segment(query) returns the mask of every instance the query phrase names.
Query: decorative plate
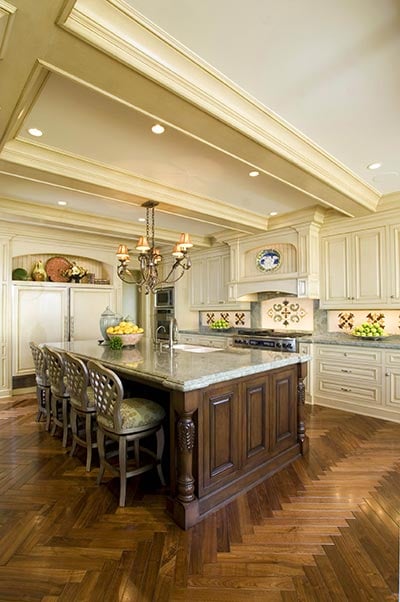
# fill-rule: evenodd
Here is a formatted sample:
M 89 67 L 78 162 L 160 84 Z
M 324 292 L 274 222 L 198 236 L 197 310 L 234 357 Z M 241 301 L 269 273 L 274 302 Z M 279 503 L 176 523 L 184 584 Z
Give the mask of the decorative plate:
M 256 266 L 260 271 L 267 272 L 273 271 L 279 267 L 281 263 L 281 256 L 280 252 L 274 249 L 266 249 L 259 252 L 256 257 Z
M 65 258 L 56 256 L 58 257 L 53 257 L 48 260 L 45 267 L 47 275 L 51 281 L 56 282 L 69 282 L 69 277 L 63 275 L 63 272 L 72 267 L 72 263 Z
M 28 272 L 23 268 L 15 268 L 12 272 L 12 280 L 28 280 Z

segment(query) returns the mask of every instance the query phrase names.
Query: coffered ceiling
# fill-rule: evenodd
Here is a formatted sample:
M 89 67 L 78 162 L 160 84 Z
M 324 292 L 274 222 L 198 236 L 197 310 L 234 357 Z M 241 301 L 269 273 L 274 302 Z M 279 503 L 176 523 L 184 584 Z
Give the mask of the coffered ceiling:
M 387 200 L 400 200 L 400 138 L 398 109 L 400 93 L 400 29 L 399 4 L 394 0 L 339 0 L 334 3 L 250 0 L 245 3 L 205 0 L 199 4 L 180 0 L 166 3 L 162 0 L 43 0 L 36 4 L 28 0 L 0 1 L 0 138 L 0 207 L 2 219 L 89 231 L 120 239 L 133 239 L 144 230 L 138 218 L 144 216 L 143 202 L 149 198 L 159 202 L 156 215 L 157 238 L 160 243 L 176 240 L 179 231 L 190 231 L 197 246 L 208 246 L 215 236 L 261 232 L 310 214 L 317 206 L 350 217 L 374 212 Z M 161 136 L 152 133 L 151 126 L 161 122 L 166 130 Z M 44 135 L 34 138 L 27 130 L 38 127 Z M 379 161 L 383 167 L 371 172 L 366 165 Z M 259 177 L 249 177 L 250 170 L 258 170 Z

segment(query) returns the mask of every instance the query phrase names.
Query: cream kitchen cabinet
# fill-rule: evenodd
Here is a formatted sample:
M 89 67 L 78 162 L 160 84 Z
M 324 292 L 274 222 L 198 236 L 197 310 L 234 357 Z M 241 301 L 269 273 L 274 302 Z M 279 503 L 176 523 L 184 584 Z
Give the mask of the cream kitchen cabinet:
M 386 391 L 385 398 L 386 407 L 399 414 L 399 421 L 400 419 L 400 350 L 387 350 L 385 353 L 385 387 Z
M 12 327 L 15 344 L 13 349 L 12 368 L 13 378 L 33 372 L 33 363 L 29 345 L 30 340 L 40 343 L 74 340 L 96 339 L 101 337 L 99 326 L 100 315 L 107 306 L 115 307 L 115 292 L 112 286 L 77 285 L 50 283 L 26 282 L 22 284 L 13 284 L 12 315 Z
M 400 350 L 386 350 L 373 347 L 367 347 L 315 344 L 314 349 L 314 368 L 315 372 L 314 387 L 314 403 L 321 405 L 400 422 Z
M 212 309 L 217 310 L 226 309 L 239 310 L 249 309 L 249 303 L 238 301 L 229 297 L 230 267 L 230 252 L 228 248 L 220 248 L 211 252 L 200 253 L 192 258 L 192 267 L 189 273 L 190 277 L 190 305 L 192 310 L 199 310 Z
M 344 308 L 357 306 L 370 308 L 378 307 L 387 302 L 387 293 L 385 285 L 385 269 L 386 243 L 385 227 L 361 230 L 356 232 L 327 236 L 322 238 L 321 293 L 321 308 Z

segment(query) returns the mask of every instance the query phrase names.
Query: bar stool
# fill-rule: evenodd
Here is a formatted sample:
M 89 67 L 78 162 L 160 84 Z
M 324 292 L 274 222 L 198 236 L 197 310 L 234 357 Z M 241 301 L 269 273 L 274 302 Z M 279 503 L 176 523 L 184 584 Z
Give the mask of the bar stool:
M 46 358 L 42 347 L 34 342 L 32 341 L 29 343 L 35 367 L 36 387 L 38 406 L 38 411 L 36 420 L 40 422 L 42 415 L 46 418 L 46 430 L 49 431 L 50 427 L 51 414 L 50 401 L 51 396 L 50 383 L 48 375 Z
M 120 379 L 116 373 L 97 362 L 90 360 L 87 365 L 94 394 L 97 412 L 97 435 L 100 469 L 96 484 L 100 484 L 106 467 L 120 477 L 120 493 L 119 506 L 125 506 L 126 498 L 126 483 L 128 478 L 148 471 L 156 467 L 162 485 L 165 485 L 161 462 L 164 445 L 164 431 L 162 423 L 165 416 L 165 411 L 160 405 L 151 400 L 140 398 L 124 398 L 124 389 Z M 106 452 L 106 439 L 116 441 L 118 445 L 118 466 L 111 464 L 109 460 L 112 454 L 107 446 Z M 148 437 L 156 434 L 156 453 L 140 445 L 140 440 Z M 133 469 L 127 470 L 128 456 L 128 442 L 133 442 L 134 460 Z M 141 455 L 146 456 L 146 464 L 141 464 Z
M 97 442 L 95 434 L 97 425 L 96 420 L 96 410 L 93 390 L 89 385 L 89 376 L 87 368 L 84 362 L 76 356 L 67 352 L 63 352 L 66 384 L 70 399 L 70 421 L 72 433 L 72 447 L 70 453 L 71 457 L 75 452 L 77 444 L 86 448 L 86 471 L 90 471 L 92 458 L 92 450 L 97 447 Z M 84 428 L 79 429 L 80 418 L 84 423 Z
M 54 349 L 44 345 L 44 351 L 47 363 L 49 378 L 51 389 L 51 404 L 53 424 L 51 434 L 54 435 L 58 425 L 63 430 L 62 442 L 62 446 L 66 448 L 67 444 L 68 430 L 70 428 L 69 421 L 69 406 L 70 398 L 66 386 L 65 378 L 64 361 L 62 355 Z

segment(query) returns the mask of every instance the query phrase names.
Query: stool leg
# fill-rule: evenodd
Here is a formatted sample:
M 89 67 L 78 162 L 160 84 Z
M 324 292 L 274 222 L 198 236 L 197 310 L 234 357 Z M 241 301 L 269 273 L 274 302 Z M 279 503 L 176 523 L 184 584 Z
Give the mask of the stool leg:
M 99 458 L 100 466 L 99 473 L 97 479 L 97 484 L 100 485 L 105 469 L 105 457 L 104 432 L 98 426 L 97 431 L 97 439 Z
M 71 404 L 70 416 L 70 420 L 72 435 L 72 445 L 70 453 L 71 458 L 75 452 L 77 443 L 76 438 L 78 434 L 77 419 L 77 414 L 74 407 Z
M 45 391 L 45 398 L 46 418 L 46 431 L 50 431 L 51 413 L 51 391 L 49 387 L 47 387 Z
M 86 463 L 86 471 L 91 471 L 92 449 L 92 420 L 93 414 L 86 414 L 85 419 L 85 437 L 87 450 Z
M 57 409 L 57 404 L 58 400 L 56 396 L 52 394 L 51 399 L 51 407 L 53 418 L 53 424 L 51 432 L 51 435 L 54 436 L 56 431 L 58 416 Z
M 156 434 L 157 444 L 157 470 L 162 486 L 166 485 L 165 479 L 163 473 L 161 462 L 165 441 L 164 430 L 162 424 Z
M 36 391 L 37 397 L 38 409 L 36 419 L 37 422 L 39 422 L 41 417 L 42 411 L 42 390 L 37 384 Z
M 120 480 L 120 496 L 119 505 L 124 507 L 126 502 L 126 487 L 127 479 L 126 475 L 127 461 L 127 452 L 126 437 L 119 437 L 119 458 Z
M 68 417 L 68 400 L 63 398 L 62 402 L 62 406 L 63 426 L 63 432 L 62 445 L 64 448 L 67 446 L 68 428 L 69 424 L 67 423 L 69 422 Z

